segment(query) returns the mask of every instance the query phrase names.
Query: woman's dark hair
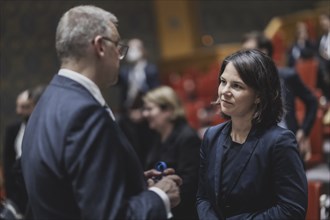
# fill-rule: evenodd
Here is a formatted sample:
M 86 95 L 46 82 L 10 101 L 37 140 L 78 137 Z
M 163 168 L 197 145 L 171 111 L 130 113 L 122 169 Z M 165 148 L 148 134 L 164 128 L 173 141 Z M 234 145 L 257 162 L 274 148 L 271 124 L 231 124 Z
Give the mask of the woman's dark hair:
M 268 56 L 258 50 L 252 49 L 254 50 L 241 50 L 225 58 L 220 69 L 219 78 L 224 71 L 228 63 L 232 63 L 244 83 L 255 90 L 261 101 L 257 105 L 252 121 L 253 125 L 264 128 L 278 123 L 282 119 L 283 113 L 283 107 L 281 91 L 281 85 L 277 69 L 272 59 Z M 229 116 L 224 115 L 227 119 Z

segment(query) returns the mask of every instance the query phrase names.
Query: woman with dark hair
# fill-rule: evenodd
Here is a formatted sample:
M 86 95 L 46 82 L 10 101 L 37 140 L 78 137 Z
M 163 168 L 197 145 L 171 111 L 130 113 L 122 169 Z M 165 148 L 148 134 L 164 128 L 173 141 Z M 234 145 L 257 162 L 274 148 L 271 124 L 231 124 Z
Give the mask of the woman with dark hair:
M 299 155 L 295 137 L 292 132 L 277 125 L 283 114 L 283 108 L 280 81 L 276 67 L 271 58 L 257 50 L 241 50 L 227 57 L 222 64 L 219 76 L 218 99 L 215 103 L 219 105 L 223 116 L 229 120 L 221 124 L 209 128 L 206 132 L 201 146 L 200 157 L 199 186 L 197 196 L 197 210 L 200 219 L 301 219 L 305 218 L 307 206 L 307 182 L 302 162 Z

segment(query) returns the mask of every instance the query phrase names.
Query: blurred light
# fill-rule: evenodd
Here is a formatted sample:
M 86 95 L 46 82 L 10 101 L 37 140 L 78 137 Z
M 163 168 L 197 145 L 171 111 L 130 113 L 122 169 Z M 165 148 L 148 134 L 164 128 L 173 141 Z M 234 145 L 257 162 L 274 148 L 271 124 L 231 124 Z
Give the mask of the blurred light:
M 212 46 L 214 44 L 214 40 L 212 36 L 210 35 L 203 35 L 201 39 L 203 45 L 206 46 Z

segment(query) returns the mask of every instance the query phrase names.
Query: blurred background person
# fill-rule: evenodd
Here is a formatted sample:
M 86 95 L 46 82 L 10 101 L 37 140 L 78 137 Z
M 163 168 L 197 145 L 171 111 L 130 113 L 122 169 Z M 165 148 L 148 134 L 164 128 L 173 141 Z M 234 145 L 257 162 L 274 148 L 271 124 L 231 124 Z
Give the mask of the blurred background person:
M 152 143 L 149 139 L 155 135 L 155 131 L 149 128 L 148 123 L 142 114 L 143 109 L 143 105 L 142 94 L 139 94 L 134 101 L 130 107 L 122 114 L 120 116 L 118 120 L 118 124 L 127 138 L 130 143 L 133 147 L 137 154 L 143 167 L 145 162 L 147 154 L 150 148 Z
M 168 167 L 175 169 L 177 174 L 182 178 L 183 182 L 180 188 L 181 202 L 178 206 L 173 209 L 173 213 L 174 219 L 197 219 L 197 214 L 195 204 L 196 198 L 199 162 L 199 149 L 201 141 L 196 131 L 188 125 L 182 104 L 173 89 L 167 86 L 162 86 L 149 91 L 144 97 L 144 108 L 143 115 L 147 120 L 151 129 L 157 132 L 154 138 L 150 137 L 149 140 L 153 139 L 153 141 L 150 150 L 147 155 L 145 165 L 145 169 L 151 169 L 155 166 L 157 162 L 162 161 L 166 163 Z
M 296 38 L 288 52 L 288 66 L 290 67 L 294 67 L 298 59 L 303 58 L 301 59 L 306 59 L 314 57 L 316 54 L 316 47 L 315 42 L 312 41 L 309 37 L 307 26 L 304 22 L 297 22 L 296 27 Z
M 27 197 L 24 185 L 22 178 L 22 172 L 21 167 L 20 160 L 22 153 L 22 143 L 23 137 L 28 120 L 45 87 L 40 85 L 34 88 L 25 90 L 18 95 L 16 102 L 16 113 L 20 118 L 21 120 L 12 124 L 7 127 L 4 140 L 3 159 L 4 163 L 4 172 L 5 188 L 6 198 L 10 200 L 17 206 L 18 210 L 21 214 L 25 214 L 27 206 Z
M 293 132 L 296 136 L 300 152 L 304 161 L 308 160 L 311 155 L 311 150 L 310 145 L 307 138 L 309 135 L 312 127 L 315 120 L 318 106 L 318 102 L 316 98 L 310 90 L 306 86 L 301 79 L 297 73 L 294 68 L 286 67 L 288 68 L 279 68 L 278 71 L 279 76 L 282 82 L 283 88 L 284 105 L 286 112 L 282 121 L 280 125 L 287 128 Z M 258 31 L 253 31 L 244 35 L 242 41 L 242 47 L 246 49 L 257 49 L 272 57 L 273 50 L 273 46 L 271 40 L 267 38 L 264 34 Z M 302 123 L 300 124 L 296 116 L 296 112 L 295 101 L 298 97 L 303 103 L 305 107 L 305 114 Z
M 118 85 L 121 91 L 120 116 L 118 120 L 118 123 L 121 128 L 138 155 L 142 164 L 145 160 L 145 156 L 150 144 L 148 137 L 152 136 L 153 132 L 149 128 L 147 123 L 142 116 L 142 111 L 143 103 L 142 98 L 145 93 L 154 88 L 160 85 L 159 74 L 157 66 L 148 60 L 147 52 L 141 39 L 133 38 L 128 41 L 129 49 L 125 59 L 125 64 L 121 66 Z
M 319 17 L 320 26 L 322 30 L 322 35 L 319 41 L 318 50 L 319 65 L 318 80 L 318 86 L 322 91 L 328 102 L 330 101 L 330 14 L 328 13 L 322 13 Z
M 201 147 L 200 159 L 199 184 L 197 198 L 197 211 L 200 219 L 279 219 L 283 220 L 304 219 L 307 211 L 307 181 L 302 162 L 298 153 L 296 140 L 292 132 L 277 125 L 282 118 L 283 110 L 280 81 L 276 66 L 271 58 L 257 50 L 241 50 L 227 57 L 222 64 L 219 76 L 218 98 L 216 102 L 221 110 L 222 115 L 229 120 L 218 125 L 210 127 L 205 133 Z
M 122 94 L 123 105 L 124 111 L 131 108 L 131 107 L 137 99 L 148 91 L 160 85 L 158 69 L 156 65 L 150 62 L 147 57 L 147 53 L 143 43 L 140 39 L 135 38 L 129 40 L 128 43 L 129 49 L 125 60 L 126 64 L 121 66 L 120 71 L 119 85 L 121 86 Z

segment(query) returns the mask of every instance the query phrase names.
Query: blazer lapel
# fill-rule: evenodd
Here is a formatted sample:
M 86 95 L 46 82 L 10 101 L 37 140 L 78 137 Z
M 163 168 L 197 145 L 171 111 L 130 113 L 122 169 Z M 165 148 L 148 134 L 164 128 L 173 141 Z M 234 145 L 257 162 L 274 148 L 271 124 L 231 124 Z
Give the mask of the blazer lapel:
M 214 174 L 214 179 L 215 183 L 214 184 L 216 197 L 216 201 L 218 201 L 219 197 L 220 184 L 221 180 L 221 173 L 223 156 L 226 149 L 226 146 L 228 146 L 229 139 L 229 135 L 228 135 L 231 128 L 231 123 L 228 123 L 227 125 L 222 131 L 217 139 L 217 141 L 215 145 L 215 160 L 214 164 L 215 164 L 214 170 L 215 176 Z

